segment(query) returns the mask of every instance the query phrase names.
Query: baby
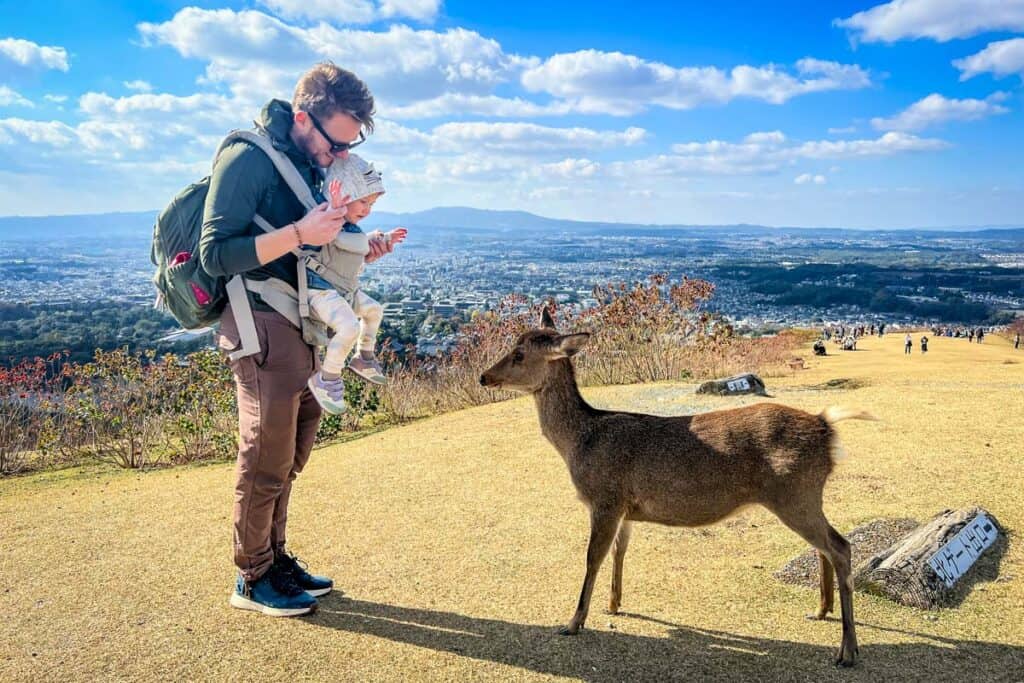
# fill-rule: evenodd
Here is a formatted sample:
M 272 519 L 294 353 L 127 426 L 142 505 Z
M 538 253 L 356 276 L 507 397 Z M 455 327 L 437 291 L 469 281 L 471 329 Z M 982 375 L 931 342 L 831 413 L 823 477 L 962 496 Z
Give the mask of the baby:
M 355 346 L 355 353 L 347 365 L 348 369 L 371 383 L 386 384 L 382 369 L 375 357 L 374 345 L 383 315 L 382 306 L 359 288 L 359 277 L 369 251 L 369 237 L 356 223 L 369 215 L 375 202 L 384 192 L 381 176 L 372 166 L 356 155 L 350 154 L 346 159 L 338 159 L 328 168 L 326 180 L 332 208 L 340 208 L 343 201 L 342 188 L 348 193 L 346 223 L 333 242 L 321 248 L 319 261 L 329 268 L 339 286 L 332 285 L 312 270 L 308 270 L 309 305 L 312 316 L 333 330 L 320 370 L 309 378 L 308 385 L 321 407 L 330 414 L 345 413 L 344 384 L 341 375 L 350 352 Z M 381 235 L 391 246 L 403 242 L 408 232 L 402 227 Z

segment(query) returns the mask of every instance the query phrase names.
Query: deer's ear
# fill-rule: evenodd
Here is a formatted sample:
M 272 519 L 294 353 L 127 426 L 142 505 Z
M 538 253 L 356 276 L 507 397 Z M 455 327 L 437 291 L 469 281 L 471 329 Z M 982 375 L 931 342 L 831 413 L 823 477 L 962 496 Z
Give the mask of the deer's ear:
M 545 306 L 542 311 L 540 325 L 542 328 L 546 328 L 555 329 L 556 327 L 553 318 L 550 313 L 549 309 Z
M 577 333 L 558 337 L 554 342 L 553 350 L 555 358 L 573 357 L 582 348 L 590 337 L 590 333 Z

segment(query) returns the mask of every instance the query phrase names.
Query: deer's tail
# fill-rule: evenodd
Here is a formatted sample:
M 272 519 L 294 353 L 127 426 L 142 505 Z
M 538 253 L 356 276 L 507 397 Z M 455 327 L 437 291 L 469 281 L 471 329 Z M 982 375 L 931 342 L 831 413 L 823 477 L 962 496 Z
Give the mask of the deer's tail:
M 852 419 L 879 421 L 879 418 L 869 412 L 865 411 L 844 408 L 837 406 L 829 406 L 822 411 L 821 416 L 825 421 L 831 425 L 843 420 Z
M 880 419 L 869 412 L 860 410 L 848 409 L 837 406 L 830 406 L 823 410 L 820 416 L 830 427 L 837 422 L 848 419 L 857 419 L 864 420 L 877 421 Z M 830 457 L 833 463 L 837 463 L 843 460 L 847 457 L 847 453 L 840 442 L 837 433 L 831 429 L 830 448 Z

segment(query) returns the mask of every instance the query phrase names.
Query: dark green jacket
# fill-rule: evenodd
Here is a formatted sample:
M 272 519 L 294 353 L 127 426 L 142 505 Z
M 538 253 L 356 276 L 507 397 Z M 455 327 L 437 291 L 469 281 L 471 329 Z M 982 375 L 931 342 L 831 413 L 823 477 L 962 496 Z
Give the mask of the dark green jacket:
M 205 206 L 199 253 L 203 268 L 212 275 L 230 276 L 241 273 L 252 279 L 263 280 L 273 277 L 297 286 L 296 258 L 287 253 L 273 262 L 261 266 L 258 261 L 255 246 L 256 237 L 264 233 L 253 221 L 254 215 L 259 214 L 275 227 L 282 227 L 303 217 L 306 211 L 264 152 L 244 141 L 235 141 L 223 150 L 213 170 Z M 289 103 L 275 99 L 264 105 L 258 122 L 270 136 L 275 146 L 289 157 L 311 189 L 317 201 L 322 201 L 320 172 L 294 144 L 289 135 L 293 122 L 292 109 Z M 254 307 L 263 310 L 272 310 L 254 294 Z

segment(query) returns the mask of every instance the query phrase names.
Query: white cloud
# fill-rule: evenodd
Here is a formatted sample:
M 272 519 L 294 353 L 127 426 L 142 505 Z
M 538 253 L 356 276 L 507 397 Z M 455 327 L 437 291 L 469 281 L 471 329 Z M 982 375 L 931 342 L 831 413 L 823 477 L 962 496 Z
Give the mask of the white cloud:
M 423 22 L 430 22 L 436 19 L 441 5 L 441 0 L 380 0 L 380 17 L 387 18 L 406 17 Z
M 493 117 L 535 117 L 564 115 L 572 111 L 572 106 L 565 102 L 554 102 L 547 104 L 538 104 L 518 97 L 512 98 L 505 98 L 493 95 L 467 95 L 455 93 L 447 93 L 431 99 L 418 101 L 407 105 L 392 105 L 383 102 L 377 107 L 381 111 L 386 111 L 389 117 L 401 120 L 431 118 L 455 115 L 477 115 Z
M 277 15 L 287 19 L 302 19 L 338 25 L 353 24 L 366 24 L 381 19 L 407 18 L 422 22 L 431 22 L 435 20 L 440 8 L 441 0 L 381 0 L 377 2 L 370 0 L 258 0 L 258 4 L 267 7 Z
M 356 73 L 370 85 L 377 100 L 396 107 L 453 94 L 489 96 L 496 86 L 515 80 L 521 71 L 538 61 L 503 52 L 499 43 L 467 29 L 453 28 L 440 32 L 393 25 L 384 31 L 343 29 L 321 23 L 309 28 L 295 27 L 258 11 L 204 10 L 192 7 L 181 10 L 170 20 L 161 24 L 143 23 L 138 26 L 146 44 L 167 44 L 184 56 L 208 61 L 203 82 L 227 86 L 235 95 L 251 103 L 260 103 L 269 95 L 291 97 L 297 76 L 317 61 L 330 60 Z
M 803 158 L 852 158 L 878 156 L 889 156 L 900 153 L 908 152 L 939 151 L 949 147 L 949 143 L 939 139 L 929 138 L 922 138 L 906 133 L 890 131 L 875 139 L 846 140 L 842 141 L 817 141 L 805 142 L 794 150 L 794 155 Z
M 21 95 L 21 94 L 6 86 L 0 84 L 0 106 L 9 106 L 13 105 L 33 108 L 34 105 L 31 101 Z
M 152 92 L 153 88 L 152 84 L 144 80 L 123 81 L 123 85 L 128 89 L 132 91 L 146 93 Z
M 826 140 L 794 142 L 777 131 L 772 133 L 756 133 L 746 136 L 742 142 L 736 143 L 718 140 L 673 144 L 671 155 L 661 155 L 634 162 L 624 162 L 626 169 L 634 164 L 640 169 L 656 174 L 697 173 L 723 175 L 745 175 L 776 172 L 785 166 L 801 159 L 852 158 L 882 156 L 921 151 L 935 151 L 947 148 L 949 143 L 936 139 L 922 138 L 905 133 L 889 132 L 876 139 L 867 139 L 836 141 Z
M 997 77 L 1004 77 L 1008 75 L 1017 74 L 1024 78 L 1024 38 L 1015 38 L 1007 40 L 990 43 L 984 49 L 973 55 L 953 61 L 953 65 L 961 71 L 960 81 L 964 81 L 982 73 L 991 73 Z
M 521 82 L 530 91 L 547 93 L 573 102 L 575 110 L 584 113 L 633 114 L 653 105 L 674 109 L 688 109 L 705 104 L 722 104 L 740 96 L 780 104 L 795 96 L 816 91 L 863 88 L 871 84 L 869 74 L 858 65 L 847 65 L 810 58 L 801 59 L 796 64 L 797 77 L 773 65 L 758 67 L 740 65 L 727 72 L 716 67 L 674 67 L 618 52 L 583 50 L 578 52 L 557 54 L 523 73 Z
M 872 126 L 879 130 L 916 131 L 934 125 L 952 121 L 973 121 L 1009 112 L 1008 108 L 997 103 L 1007 99 L 1008 95 L 1002 92 L 997 92 L 984 99 L 949 99 L 937 93 L 933 93 L 914 103 L 898 114 L 889 118 L 876 117 L 871 120 Z
M 1024 0 L 894 0 L 857 13 L 845 19 L 836 19 L 832 24 L 849 30 L 858 39 L 864 42 L 893 42 L 903 39 L 929 38 L 942 42 L 972 36 L 987 31 L 1024 30 Z
M 234 103 L 230 98 L 222 95 L 207 93 L 198 93 L 186 96 L 180 96 L 163 93 L 146 93 L 116 98 L 103 93 L 89 92 L 79 98 L 79 106 L 82 112 L 94 116 L 112 115 L 121 116 L 134 116 L 143 112 L 158 115 L 169 114 L 181 119 L 181 114 L 189 114 L 189 118 L 227 120 L 235 119 L 240 115 L 232 110 Z
M 565 128 L 548 127 L 530 123 L 510 123 L 456 122 L 443 124 L 433 129 L 433 134 L 437 145 L 444 146 L 453 145 L 466 150 L 491 150 L 514 154 L 532 154 L 558 152 L 569 150 L 590 150 L 634 145 L 643 141 L 647 135 L 644 129 L 631 127 L 621 132 L 595 130 L 581 127 Z
M 45 94 L 43 97 L 44 100 L 55 103 L 60 104 L 64 103 L 69 99 L 67 95 L 51 94 Z
M 28 40 L 13 38 L 0 39 L 0 58 L 5 58 L 22 67 L 33 68 L 55 69 L 66 72 L 69 70 L 68 57 L 66 50 L 62 47 L 54 46 L 42 46 Z
M 506 117 L 558 116 L 573 113 L 606 113 L 624 116 L 656 105 L 679 110 L 746 97 L 779 104 L 803 93 L 869 87 L 870 75 L 862 67 L 809 58 L 801 59 L 792 67 L 739 65 L 727 71 L 714 67 L 675 67 L 629 55 L 592 50 L 555 55 L 545 60 L 506 52 L 498 42 L 460 27 L 439 32 L 394 25 L 379 31 L 345 28 L 322 23 L 307 27 L 292 25 L 259 11 L 205 10 L 193 7 L 183 9 L 166 22 L 138 24 L 145 44 L 168 44 L 185 57 L 206 61 L 202 83 L 215 87 L 225 86 L 241 101 L 255 107 L 270 94 L 289 97 L 297 76 L 315 62 L 328 59 L 355 72 L 371 86 L 381 113 L 396 119 L 475 115 Z M 496 92 L 516 84 L 554 98 L 544 102 Z
M 807 173 L 805 173 L 798 176 L 794 179 L 794 184 L 801 185 L 812 183 L 818 185 L 824 185 L 828 180 L 822 175 L 814 175 Z
M 566 158 L 561 161 L 542 165 L 538 167 L 539 175 L 566 178 L 586 178 L 595 176 L 601 169 L 601 164 L 585 158 Z
M 78 138 L 75 130 L 66 124 L 56 121 L 36 121 L 17 118 L 0 119 L 0 145 L 12 145 L 26 142 L 43 145 L 54 148 L 64 148 L 72 144 Z
M 834 135 L 850 134 L 856 132 L 857 128 L 854 124 L 846 127 L 829 127 L 827 130 L 828 133 Z

